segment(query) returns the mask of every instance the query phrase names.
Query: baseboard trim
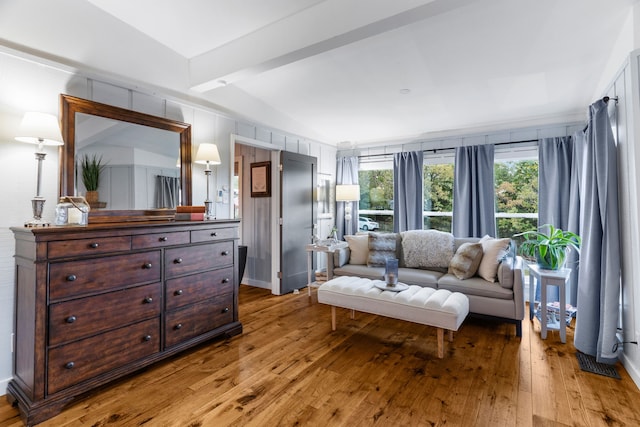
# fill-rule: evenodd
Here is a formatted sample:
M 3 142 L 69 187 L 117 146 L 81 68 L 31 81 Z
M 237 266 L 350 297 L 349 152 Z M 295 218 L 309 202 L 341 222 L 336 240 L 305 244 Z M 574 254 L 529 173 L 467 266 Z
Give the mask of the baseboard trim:
M 8 378 L 6 379 L 0 380 L 0 396 L 2 396 L 6 395 L 7 388 L 9 383 L 12 379 L 13 378 Z
M 622 353 L 621 361 L 626 370 L 638 388 L 640 390 L 640 368 L 635 365 L 631 359 L 627 357 L 625 353 Z

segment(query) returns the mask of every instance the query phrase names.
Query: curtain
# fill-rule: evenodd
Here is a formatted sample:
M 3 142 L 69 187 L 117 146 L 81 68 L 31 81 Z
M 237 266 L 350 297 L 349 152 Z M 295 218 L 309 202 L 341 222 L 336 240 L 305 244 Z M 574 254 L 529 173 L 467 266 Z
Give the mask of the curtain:
M 538 145 L 539 159 L 539 187 L 538 196 L 539 226 L 546 224 L 579 234 L 579 213 L 580 207 L 578 183 L 579 178 L 577 161 L 578 157 L 577 152 L 578 147 L 571 135 L 566 137 L 546 138 L 540 140 Z M 567 259 L 567 265 L 572 271 L 567 291 L 567 302 L 575 306 L 577 302 L 578 263 L 579 255 L 577 251 L 571 250 Z M 550 301 L 559 301 L 559 292 L 557 287 L 551 287 L 548 291 L 547 295 Z M 536 289 L 536 300 L 540 301 L 540 289 Z
M 394 154 L 394 169 L 393 173 L 394 183 L 394 218 L 393 216 L 394 230 L 396 233 L 409 230 L 423 229 L 423 153 L 419 151 L 413 152 L 402 152 Z
M 157 175 L 156 178 L 155 204 L 156 208 L 160 208 L 175 209 L 178 203 L 180 182 L 179 178 L 166 176 Z
M 452 233 L 457 237 L 481 237 L 485 235 L 496 236 L 494 173 L 494 145 L 479 145 L 477 146 L 457 147 L 455 153 L 455 164 Z
M 616 339 L 616 329 L 618 324 L 620 289 L 620 264 L 617 165 L 617 151 L 609 117 L 606 101 L 600 100 L 590 106 L 588 125 L 581 141 L 584 151 L 580 161 L 581 176 L 580 187 L 580 234 L 583 240 L 580 257 L 577 299 L 578 312 L 574 337 L 574 345 L 579 351 L 596 357 L 597 361 L 603 363 L 616 363 L 617 356 L 613 349 Z
M 358 201 L 353 202 L 336 202 L 336 226 L 339 239 L 343 239 L 343 235 L 351 235 L 356 233 L 358 229 L 358 220 L 359 216 L 358 207 Z M 342 157 L 337 159 L 336 185 L 345 184 L 358 184 L 358 178 L 359 162 L 357 157 Z M 344 207 L 346 203 L 350 203 L 352 220 L 350 229 L 346 231 L 345 211 Z

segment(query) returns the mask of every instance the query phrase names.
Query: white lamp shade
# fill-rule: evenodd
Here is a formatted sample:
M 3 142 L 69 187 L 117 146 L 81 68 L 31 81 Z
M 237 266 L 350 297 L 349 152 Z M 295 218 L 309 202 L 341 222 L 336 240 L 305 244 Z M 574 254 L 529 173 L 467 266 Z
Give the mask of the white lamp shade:
M 360 201 L 360 189 L 359 185 L 355 184 L 355 185 L 351 184 L 349 185 L 336 185 L 336 201 L 342 201 L 346 202 L 351 201 Z
M 60 146 L 63 145 L 63 141 L 60 130 L 57 118 L 51 114 L 35 112 L 26 112 L 19 127 L 18 134 L 15 139 L 22 142 L 37 144 Z
M 218 165 L 221 164 L 220 156 L 216 145 L 209 143 L 203 143 L 198 146 L 198 148 L 195 159 L 195 163 L 202 164 Z

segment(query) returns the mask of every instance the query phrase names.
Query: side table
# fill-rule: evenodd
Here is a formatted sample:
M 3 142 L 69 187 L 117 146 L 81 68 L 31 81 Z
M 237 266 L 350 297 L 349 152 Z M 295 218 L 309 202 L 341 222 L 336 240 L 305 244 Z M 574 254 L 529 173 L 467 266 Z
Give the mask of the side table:
M 541 338 L 546 339 L 548 329 L 559 330 L 562 343 L 566 343 L 566 286 L 571 274 L 571 269 L 565 268 L 558 270 L 548 270 L 542 269 L 536 264 L 528 264 L 531 281 L 529 288 L 529 308 L 530 320 L 532 320 L 534 315 L 534 295 L 536 283 L 540 286 L 541 292 L 541 301 L 539 310 L 541 310 Z M 559 302 L 559 322 L 548 322 L 547 311 L 547 286 L 557 286 L 559 290 L 560 301 Z
M 343 241 L 328 241 L 324 240 L 314 244 L 307 244 L 305 248 L 307 252 L 308 287 L 308 295 L 311 296 L 311 286 L 316 287 L 320 286 L 316 282 L 312 282 L 312 269 L 313 271 L 312 254 L 315 252 L 322 252 L 326 253 L 327 259 L 327 279 L 331 281 L 332 277 L 333 254 L 335 250 L 348 247 L 348 243 Z

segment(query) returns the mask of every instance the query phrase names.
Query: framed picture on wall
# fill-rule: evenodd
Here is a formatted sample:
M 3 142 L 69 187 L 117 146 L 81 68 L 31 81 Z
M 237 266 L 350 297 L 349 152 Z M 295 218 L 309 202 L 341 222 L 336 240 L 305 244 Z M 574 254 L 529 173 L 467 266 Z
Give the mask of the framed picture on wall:
M 251 197 L 271 197 L 271 164 L 270 160 L 265 162 L 261 162 L 251 163 L 250 168 L 250 175 Z

